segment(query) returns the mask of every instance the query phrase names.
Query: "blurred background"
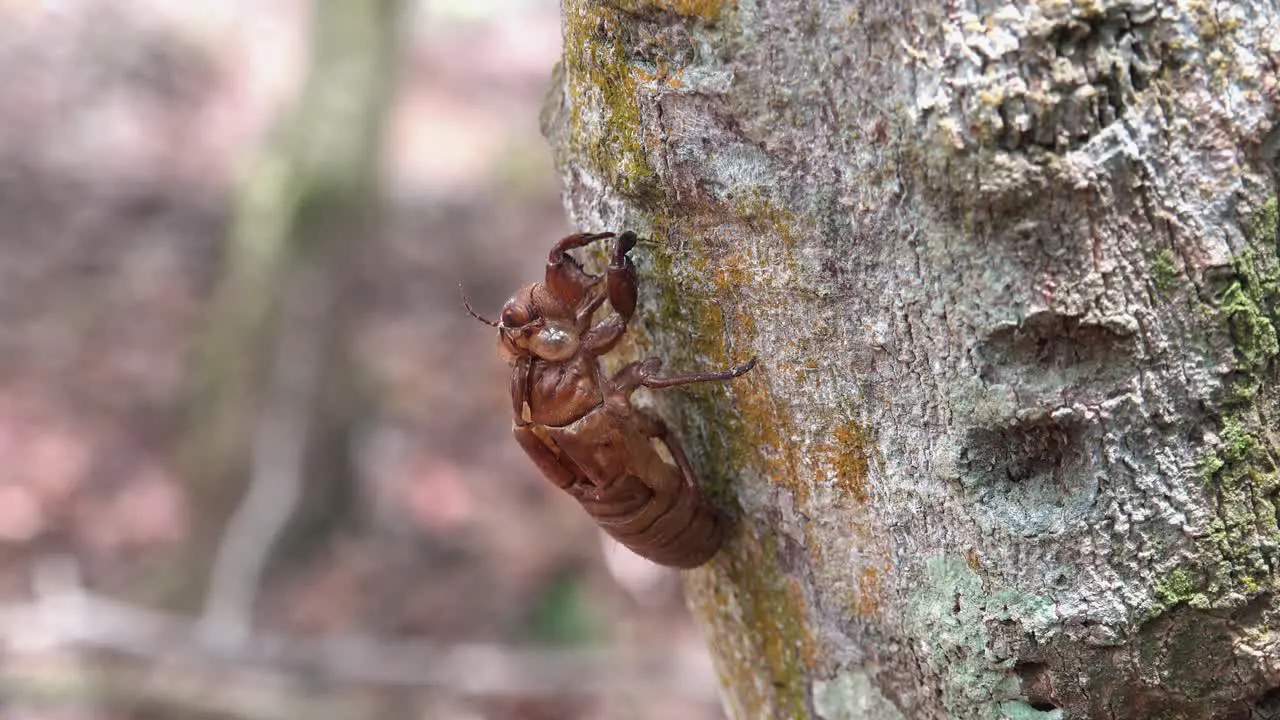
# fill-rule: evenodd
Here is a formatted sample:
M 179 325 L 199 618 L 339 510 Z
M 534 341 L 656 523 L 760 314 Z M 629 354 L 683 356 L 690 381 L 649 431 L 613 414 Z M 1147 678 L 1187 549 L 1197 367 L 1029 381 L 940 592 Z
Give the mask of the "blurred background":
M 0 0 L 0 719 L 25 718 L 720 718 L 714 671 L 683 605 L 677 576 L 606 543 L 578 506 L 540 477 L 510 437 L 508 379 L 491 330 L 465 315 L 456 288 L 462 281 L 479 311 L 492 315 L 519 285 L 539 278 L 549 244 L 568 232 L 557 176 L 537 119 L 560 46 L 558 2 L 538 0 Z

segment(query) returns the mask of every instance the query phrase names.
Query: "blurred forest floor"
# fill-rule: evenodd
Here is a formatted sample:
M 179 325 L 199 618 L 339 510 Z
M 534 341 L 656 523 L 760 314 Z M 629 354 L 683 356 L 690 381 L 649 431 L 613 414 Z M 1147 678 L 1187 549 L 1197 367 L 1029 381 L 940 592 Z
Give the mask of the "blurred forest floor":
M 606 643 L 697 657 L 706 687 L 669 696 L 474 697 L 441 688 L 399 689 L 384 707 L 388 718 L 721 718 L 709 661 L 683 606 L 676 575 L 602 546 L 599 533 L 576 505 L 541 479 L 511 439 L 505 367 L 496 356 L 493 332 L 462 312 L 456 284 L 463 280 L 476 306 L 491 315 L 517 287 L 539 277 L 548 245 L 568 231 L 548 149 L 538 130 L 538 111 L 559 46 L 558 6 L 551 0 L 497 3 L 440 2 L 416 11 L 387 143 L 388 233 L 368 238 L 367 272 L 360 285 L 358 354 L 373 398 L 361 422 L 362 501 L 351 527 L 262 601 L 264 623 L 274 631 L 304 636 L 358 632 L 376 638 L 555 646 Z M 197 507 L 187 507 L 174 468 L 196 334 L 216 273 L 234 181 L 281 106 L 289 102 L 306 70 L 307 4 L 301 0 L 0 0 L 0 237 L 0 604 L 29 599 L 40 566 L 71 559 L 87 587 L 107 595 L 127 592 L 143 560 L 179 539 Z M 46 697 L 37 702 L 6 689 L 0 718 L 139 718 L 168 716 Z M 7 647 L 0 664 L 18 661 Z

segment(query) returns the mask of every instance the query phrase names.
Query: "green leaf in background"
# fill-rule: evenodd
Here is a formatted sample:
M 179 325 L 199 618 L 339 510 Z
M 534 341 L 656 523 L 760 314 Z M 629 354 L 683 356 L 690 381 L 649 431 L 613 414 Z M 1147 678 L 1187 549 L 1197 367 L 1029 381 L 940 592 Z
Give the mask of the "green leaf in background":
M 542 594 L 534 600 L 526 629 L 528 639 L 535 642 L 558 645 L 575 645 L 584 644 L 600 639 L 604 633 L 603 624 L 599 615 L 592 607 L 582 578 L 572 574 L 564 574 L 550 581 L 544 588 Z

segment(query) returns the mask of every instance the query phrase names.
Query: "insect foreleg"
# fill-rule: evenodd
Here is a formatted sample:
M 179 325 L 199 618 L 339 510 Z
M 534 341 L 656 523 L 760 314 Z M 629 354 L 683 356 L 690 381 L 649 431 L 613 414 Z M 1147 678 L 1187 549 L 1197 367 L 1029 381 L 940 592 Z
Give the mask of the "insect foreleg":
M 617 237 L 606 273 L 606 283 L 608 299 L 614 312 L 588 331 L 583 340 L 584 349 L 591 355 L 602 355 L 613 349 L 625 334 L 628 323 L 635 311 L 638 292 L 638 281 L 634 265 L 627 254 L 636 245 L 637 237 L 634 232 L 628 231 Z
M 567 252 L 572 249 L 579 248 L 599 240 L 613 237 L 614 233 L 598 233 L 594 234 L 580 233 L 565 237 L 555 244 L 549 253 L 544 283 L 554 297 L 571 307 L 575 307 L 588 297 L 591 288 L 599 282 L 599 277 L 585 272 L 579 262 Z
M 724 381 L 738 377 L 751 370 L 757 362 L 755 358 L 726 370 L 663 377 L 658 375 L 661 365 L 661 360 L 657 358 L 650 358 L 643 361 L 629 363 L 619 370 L 611 379 L 614 391 L 629 396 L 631 392 L 641 386 L 658 389 L 705 382 Z
M 635 310 L 638 292 L 638 280 L 635 268 L 628 254 L 637 242 L 637 235 L 631 231 L 626 231 L 616 238 L 606 277 L 610 304 L 625 321 L 630 319 Z
M 583 476 L 582 471 L 563 455 L 557 455 L 527 426 L 515 425 L 512 430 L 517 441 L 545 477 L 558 487 L 573 494 L 575 487 Z
M 598 282 L 589 288 L 585 297 L 577 309 L 575 319 L 579 333 L 586 334 L 590 327 L 590 323 L 594 314 L 607 298 L 603 288 Z
M 531 358 L 523 355 L 516 360 L 512 369 L 512 376 L 510 388 L 515 425 L 522 426 L 528 424 L 524 417 L 524 407 L 527 399 L 529 379 L 532 363 Z
M 548 264 L 556 264 L 564 258 L 569 250 L 580 248 L 599 240 L 614 237 L 615 233 L 609 232 L 602 233 L 579 233 L 567 236 L 558 241 L 552 248 L 548 257 Z
M 723 381 L 739 377 L 752 369 L 757 361 L 755 357 L 751 360 L 722 371 L 707 372 L 661 377 L 654 375 L 646 375 L 640 383 L 645 387 L 656 389 L 673 387 L 704 382 Z

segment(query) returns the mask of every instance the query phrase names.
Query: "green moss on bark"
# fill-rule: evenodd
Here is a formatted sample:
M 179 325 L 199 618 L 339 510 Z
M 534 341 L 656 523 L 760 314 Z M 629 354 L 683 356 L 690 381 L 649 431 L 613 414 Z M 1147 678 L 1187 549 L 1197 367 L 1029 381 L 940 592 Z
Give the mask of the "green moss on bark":
M 1183 568 L 1176 568 L 1157 581 L 1155 588 L 1156 598 L 1166 607 L 1171 607 L 1184 603 L 1190 603 L 1198 598 L 1204 597 L 1198 592 L 1201 585 L 1192 575 L 1189 571 Z
M 731 702 L 737 709 L 736 717 L 809 717 L 809 679 L 816 662 L 816 644 L 808 623 L 809 612 L 800 583 L 780 570 L 779 540 L 764 528 L 758 534 L 745 527 L 736 542 L 704 568 L 686 574 L 687 585 L 696 612 L 707 631 L 723 686 L 736 690 Z
M 1276 463 L 1280 452 L 1266 418 L 1276 415 L 1275 398 L 1263 391 L 1275 386 L 1280 348 L 1280 267 L 1270 247 L 1276 233 L 1276 204 L 1274 198 L 1241 224 L 1251 244 L 1233 262 L 1234 277 L 1211 310 L 1224 325 L 1232 342 L 1235 365 L 1226 381 L 1225 394 L 1216 411 L 1217 430 L 1198 458 L 1195 470 L 1215 512 L 1206 535 L 1198 540 L 1194 560 L 1165 574 L 1153 587 L 1157 615 L 1181 604 L 1199 609 L 1236 607 L 1261 593 L 1280 587 L 1276 568 L 1280 566 L 1280 474 Z
M 624 41 L 623 10 L 588 0 L 564 0 L 564 68 L 569 98 L 595 106 L 598 112 L 590 112 L 585 108 L 575 108 L 569 122 L 573 156 L 587 160 L 607 184 L 621 194 L 639 200 L 650 200 L 660 194 L 657 175 L 649 161 L 646 145 L 661 139 L 647 137 L 639 103 L 637 69 L 629 62 Z M 590 122 L 587 118 L 598 118 L 599 122 Z
M 1176 258 L 1172 250 L 1165 248 L 1156 254 L 1152 260 L 1149 272 L 1152 281 L 1158 290 L 1166 292 L 1176 287 L 1178 275 L 1177 271 Z

